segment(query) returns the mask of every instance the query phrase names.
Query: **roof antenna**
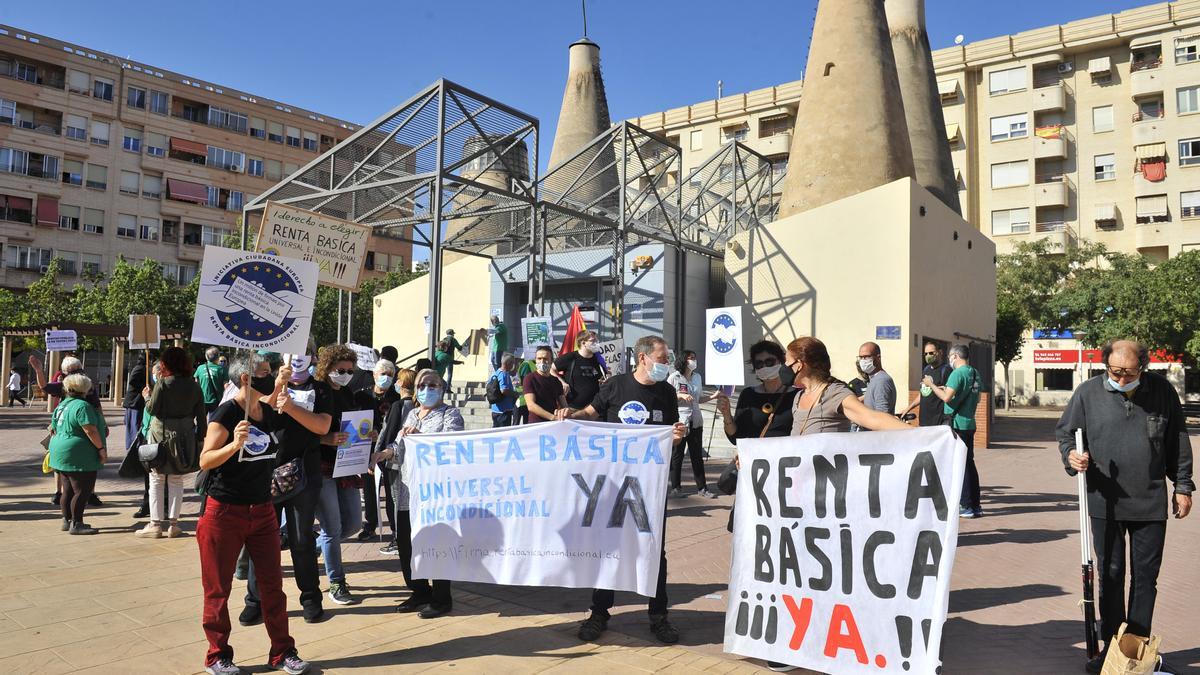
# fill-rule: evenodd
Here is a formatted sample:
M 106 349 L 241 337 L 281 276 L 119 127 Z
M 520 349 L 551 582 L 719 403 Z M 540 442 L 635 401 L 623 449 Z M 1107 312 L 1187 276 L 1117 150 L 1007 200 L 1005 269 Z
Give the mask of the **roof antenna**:
M 581 0 L 582 9 L 583 27 L 583 37 L 587 39 L 587 27 L 586 4 L 586 0 Z

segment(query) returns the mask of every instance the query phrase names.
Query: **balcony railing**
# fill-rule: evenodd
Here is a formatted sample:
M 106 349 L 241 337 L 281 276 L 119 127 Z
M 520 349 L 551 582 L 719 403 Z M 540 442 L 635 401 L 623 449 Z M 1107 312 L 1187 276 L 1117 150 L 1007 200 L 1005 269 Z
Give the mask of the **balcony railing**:
M 1064 86 L 1062 79 L 1059 75 L 1056 74 L 1052 76 L 1035 77 L 1033 84 L 1033 90 L 1053 87 L 1060 87 Z
M 1068 222 L 1060 221 L 1050 221 L 1046 222 L 1040 222 L 1035 224 L 1035 233 L 1045 233 L 1064 232 L 1068 234 L 1073 234 L 1073 231 Z
M 1165 108 L 1161 108 L 1157 112 L 1157 114 L 1140 111 L 1137 112 L 1132 115 L 1132 122 L 1136 123 L 1137 122 L 1147 121 L 1161 119 L 1165 118 Z
M 1155 69 L 1161 67 L 1163 63 L 1162 57 L 1157 57 L 1159 58 L 1136 61 L 1131 61 L 1130 66 L 1131 72 L 1136 72 Z
M 1046 174 L 1046 175 L 1035 176 L 1035 184 L 1046 184 L 1069 183 L 1068 177 L 1064 174 Z

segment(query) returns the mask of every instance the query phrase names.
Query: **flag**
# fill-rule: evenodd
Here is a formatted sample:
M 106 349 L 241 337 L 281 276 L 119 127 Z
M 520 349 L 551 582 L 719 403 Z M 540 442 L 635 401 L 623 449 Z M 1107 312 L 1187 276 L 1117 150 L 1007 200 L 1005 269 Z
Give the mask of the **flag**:
M 587 329 L 578 305 L 574 305 L 570 319 L 567 328 L 565 337 L 558 356 L 563 356 L 576 350 L 575 342 L 579 334 Z

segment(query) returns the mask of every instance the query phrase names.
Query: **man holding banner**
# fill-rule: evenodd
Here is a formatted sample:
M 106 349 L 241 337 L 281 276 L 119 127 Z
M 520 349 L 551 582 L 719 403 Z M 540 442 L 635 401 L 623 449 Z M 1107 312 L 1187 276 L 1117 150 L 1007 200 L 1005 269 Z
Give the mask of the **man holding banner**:
M 557 418 L 601 420 L 611 423 L 634 425 L 670 425 L 674 427 L 673 444 L 680 444 L 687 433 L 686 427 L 679 423 L 677 393 L 666 381 L 671 372 L 666 342 L 661 337 L 648 336 L 639 339 L 634 348 L 637 367 L 634 372 L 618 375 L 606 381 L 590 404 L 581 410 L 571 411 L 566 409 L 557 411 Z M 655 595 L 648 604 L 651 631 L 660 642 L 671 644 L 678 642 L 680 634 L 667 618 L 668 599 L 666 591 L 667 563 L 665 552 L 665 511 L 664 507 L 662 546 Z M 615 597 L 614 590 L 598 588 L 593 590 L 591 612 L 578 631 L 579 639 L 594 642 L 606 629 Z

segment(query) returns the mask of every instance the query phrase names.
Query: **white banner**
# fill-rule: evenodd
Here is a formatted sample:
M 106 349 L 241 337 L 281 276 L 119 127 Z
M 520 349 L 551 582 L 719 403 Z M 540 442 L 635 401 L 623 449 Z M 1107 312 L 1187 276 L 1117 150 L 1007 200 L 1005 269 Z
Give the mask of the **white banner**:
M 367 371 L 372 371 L 377 363 L 379 358 L 373 348 L 368 346 L 358 344 L 350 342 L 346 345 L 355 352 L 357 359 L 356 364 L 357 368 Z
M 315 263 L 208 245 L 204 250 L 200 283 L 191 341 L 204 344 L 302 354 L 306 352 L 317 285 L 317 267 Z
M 664 425 L 623 425 L 594 422 L 562 421 L 496 429 L 405 437 L 405 474 L 410 490 L 414 578 L 446 579 L 541 587 L 602 588 L 635 592 L 651 598 L 655 592 L 661 551 L 672 428 Z
M 360 284 L 360 276 L 369 244 L 371 227 L 278 203 L 267 202 L 256 242 L 256 250 L 270 255 L 314 262 L 319 268 L 319 284 L 356 292 Z
M 812 436 L 741 440 L 738 445 L 740 462 L 734 520 L 733 558 L 724 645 L 726 651 L 830 673 L 880 673 L 931 674 L 939 671 L 939 653 L 958 532 L 958 505 L 967 449 L 946 427 L 929 427 L 907 431 L 817 434 Z
M 749 356 L 745 351 L 746 345 L 742 345 L 742 306 L 706 309 L 706 345 L 704 370 L 705 374 L 705 385 L 733 385 L 744 386 L 745 368 L 744 359 Z
M 603 342 L 598 344 L 598 353 L 603 358 L 607 368 L 607 375 L 610 376 L 626 372 L 626 354 L 623 340 L 612 340 L 614 341 Z
M 74 351 L 77 349 L 77 335 L 75 330 L 47 330 L 45 333 L 46 351 L 51 352 Z

